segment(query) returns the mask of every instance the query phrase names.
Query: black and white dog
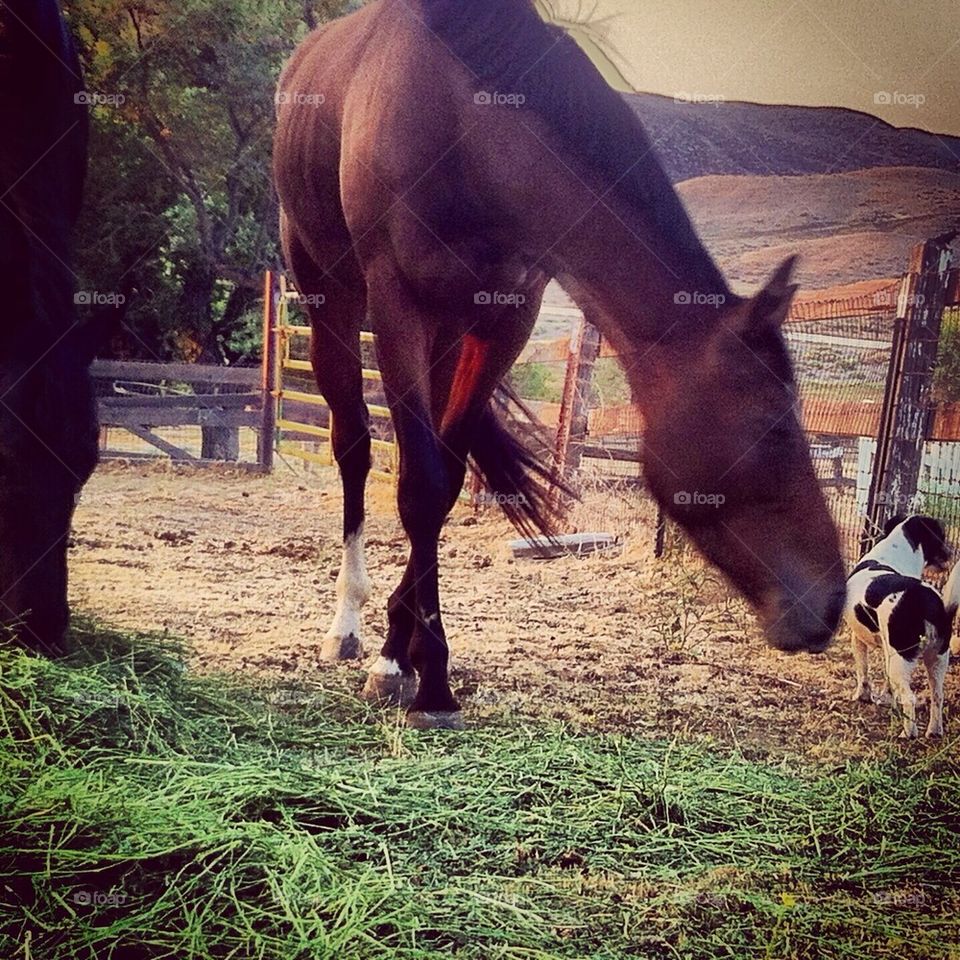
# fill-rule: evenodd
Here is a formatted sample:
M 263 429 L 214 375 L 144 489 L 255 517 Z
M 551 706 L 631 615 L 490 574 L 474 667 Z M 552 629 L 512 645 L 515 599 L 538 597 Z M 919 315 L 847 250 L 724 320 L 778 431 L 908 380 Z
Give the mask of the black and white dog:
M 856 678 L 855 700 L 872 701 L 868 672 L 869 649 L 879 647 L 883 655 L 885 671 L 884 690 L 877 702 L 889 700 L 889 690 L 902 715 L 903 737 L 916 737 L 916 699 L 911 687 L 912 674 L 918 660 L 922 658 L 928 676 L 931 704 L 927 736 L 942 736 L 943 687 L 950 656 L 951 620 L 939 591 L 920 580 L 926 567 L 942 570 L 951 558 L 941 523 L 931 517 L 915 515 L 904 519 L 898 516 L 887 523 L 883 538 L 866 554 L 848 577 L 845 617 L 851 632 Z M 944 592 L 960 591 L 960 576 L 955 569 Z

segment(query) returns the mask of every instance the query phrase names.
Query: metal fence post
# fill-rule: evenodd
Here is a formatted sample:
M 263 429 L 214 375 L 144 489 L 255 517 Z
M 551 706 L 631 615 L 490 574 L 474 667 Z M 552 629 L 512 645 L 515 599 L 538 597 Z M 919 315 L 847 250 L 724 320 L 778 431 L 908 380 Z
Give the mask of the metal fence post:
M 576 324 L 571 338 L 555 445 L 554 461 L 557 473 L 566 478 L 579 467 L 583 448 L 587 433 L 589 414 L 589 396 L 594 366 L 599 355 L 601 338 L 598 328 L 582 317 Z
M 908 511 L 918 490 L 924 444 L 930 435 L 934 408 L 932 393 L 933 378 L 938 352 L 942 319 L 947 300 L 951 261 L 948 245 L 954 237 L 947 236 L 919 243 L 912 251 L 908 273 L 900 286 L 893 349 L 887 381 L 867 510 L 868 520 L 863 540 L 865 546 L 872 542 L 874 532 L 895 514 Z
M 261 391 L 262 402 L 261 413 L 261 425 L 258 440 L 258 463 L 265 472 L 272 472 L 276 439 L 277 403 L 275 397 L 277 372 L 278 368 L 277 361 L 277 305 L 278 287 L 274 272 L 269 270 L 265 273 L 264 290 L 263 329 L 263 349 Z

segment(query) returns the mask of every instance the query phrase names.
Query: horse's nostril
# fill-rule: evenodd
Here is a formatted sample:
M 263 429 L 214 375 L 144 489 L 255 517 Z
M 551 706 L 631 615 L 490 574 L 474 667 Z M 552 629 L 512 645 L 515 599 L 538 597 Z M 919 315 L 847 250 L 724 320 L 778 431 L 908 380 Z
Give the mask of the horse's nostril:
M 831 643 L 843 612 L 844 596 L 836 594 L 830 597 L 821 615 L 817 615 L 815 611 L 807 611 L 805 616 L 801 615 L 799 626 L 800 630 L 799 641 L 800 647 L 808 652 L 815 653 L 823 652 Z

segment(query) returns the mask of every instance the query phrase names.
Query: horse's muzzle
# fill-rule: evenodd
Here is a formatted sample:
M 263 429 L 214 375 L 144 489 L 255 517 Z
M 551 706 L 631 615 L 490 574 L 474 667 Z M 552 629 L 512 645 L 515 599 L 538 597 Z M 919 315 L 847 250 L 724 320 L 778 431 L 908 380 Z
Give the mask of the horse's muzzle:
M 845 590 L 843 585 L 824 591 L 813 591 L 807 594 L 785 590 L 781 592 L 769 607 L 761 612 L 765 633 L 771 645 L 782 651 L 792 653 L 802 652 L 821 653 L 830 645 L 839 624 L 845 601 Z

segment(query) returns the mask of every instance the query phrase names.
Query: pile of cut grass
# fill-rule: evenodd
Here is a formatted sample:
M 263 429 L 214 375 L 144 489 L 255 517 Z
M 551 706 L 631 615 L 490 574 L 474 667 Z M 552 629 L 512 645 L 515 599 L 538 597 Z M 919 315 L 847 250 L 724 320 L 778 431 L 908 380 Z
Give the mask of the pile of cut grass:
M 960 766 L 954 749 L 892 748 L 887 758 L 830 769 L 751 759 L 705 743 L 655 742 L 631 737 L 574 735 L 559 725 L 532 724 L 454 733 L 406 732 L 394 714 L 369 711 L 335 676 L 310 687 L 253 687 L 187 673 L 177 647 L 149 637 L 127 637 L 88 625 L 78 632 L 83 653 L 58 664 L 0 649 L 0 956 L 48 960 L 127 958 L 419 958 L 455 955 L 478 958 L 765 957 L 957 957 L 960 912 Z

